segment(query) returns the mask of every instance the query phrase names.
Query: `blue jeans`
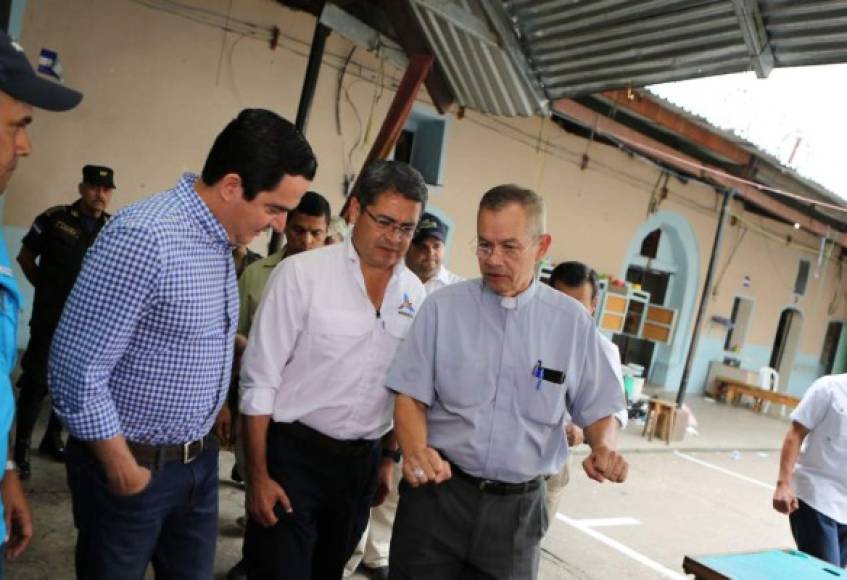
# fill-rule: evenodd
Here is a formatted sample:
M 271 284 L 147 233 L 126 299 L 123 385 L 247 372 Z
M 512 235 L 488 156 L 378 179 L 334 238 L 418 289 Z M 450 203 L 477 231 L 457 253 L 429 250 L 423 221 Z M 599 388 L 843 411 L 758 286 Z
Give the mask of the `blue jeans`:
M 78 532 L 75 559 L 77 580 L 143 580 L 148 564 L 152 561 L 156 580 L 208 580 L 213 577 L 218 517 L 218 451 L 216 447 L 208 448 L 189 464 L 173 461 L 153 469 L 149 486 L 133 496 L 118 496 L 107 490 L 105 474 L 99 462 L 85 444 L 71 439 L 66 448 L 66 461 L 68 481 L 71 493 L 74 522 Z
M 836 566 L 844 568 L 847 563 L 847 525 L 841 524 L 816 510 L 812 507 L 800 500 L 798 509 L 789 516 L 792 533 L 799 550 Z

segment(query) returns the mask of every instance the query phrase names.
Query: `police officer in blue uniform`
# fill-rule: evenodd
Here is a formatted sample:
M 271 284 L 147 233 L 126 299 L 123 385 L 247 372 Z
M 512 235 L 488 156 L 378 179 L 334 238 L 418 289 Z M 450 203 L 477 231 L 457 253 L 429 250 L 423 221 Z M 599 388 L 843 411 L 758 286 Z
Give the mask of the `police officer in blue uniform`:
M 14 456 L 22 480 L 28 478 L 31 471 L 29 457 L 31 436 L 47 391 L 47 366 L 50 343 L 61 316 L 64 304 L 73 286 L 87 251 L 109 218 L 109 214 L 105 212 L 115 187 L 113 169 L 104 166 L 86 165 L 82 171 L 82 181 L 79 185 L 80 198 L 74 204 L 54 206 L 38 216 L 24 238 L 17 260 L 27 278 L 36 290 L 30 324 L 30 340 L 21 362 L 23 372 L 17 384 L 20 390 L 17 411 L 17 423 Z M 63 461 L 64 447 L 61 434 L 62 426 L 55 413 L 51 413 L 47 429 L 39 447 L 39 452 L 59 461 Z

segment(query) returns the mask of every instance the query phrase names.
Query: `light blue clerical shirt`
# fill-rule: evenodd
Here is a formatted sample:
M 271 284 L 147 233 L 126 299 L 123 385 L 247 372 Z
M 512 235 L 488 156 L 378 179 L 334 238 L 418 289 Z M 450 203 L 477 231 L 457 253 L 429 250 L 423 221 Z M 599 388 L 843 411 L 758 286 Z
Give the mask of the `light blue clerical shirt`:
M 477 477 L 515 483 L 560 471 L 568 452 L 563 429 L 567 408 L 575 424 L 585 427 L 624 408 L 623 393 L 607 356 L 601 351 L 600 338 L 592 319 L 580 303 L 547 286 L 536 282 L 515 298 L 499 296 L 478 279 L 451 285 L 432 294 L 423 304 L 387 375 L 388 388 L 427 404 L 428 445 L 440 450 L 463 470 Z

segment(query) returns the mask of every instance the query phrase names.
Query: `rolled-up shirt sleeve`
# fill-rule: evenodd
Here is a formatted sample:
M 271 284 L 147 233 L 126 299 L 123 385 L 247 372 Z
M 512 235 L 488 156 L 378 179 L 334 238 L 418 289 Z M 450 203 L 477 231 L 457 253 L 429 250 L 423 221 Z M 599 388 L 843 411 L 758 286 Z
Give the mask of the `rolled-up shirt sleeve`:
M 138 322 L 155 296 L 160 268 L 159 246 L 154 237 L 146 229 L 116 225 L 103 230 L 86 256 L 82 268 L 67 302 L 52 342 L 48 367 L 49 387 L 56 411 L 66 424 L 71 435 L 82 440 L 109 439 L 121 433 L 121 425 L 109 387 L 111 373 L 125 352 Z
M 283 261 L 273 272 L 265 288 L 251 327 L 247 347 L 243 355 L 239 386 L 240 390 L 239 409 L 244 415 L 272 415 L 278 390 L 282 387 L 282 374 L 303 329 L 308 305 L 301 272 L 296 261 Z
M 421 307 L 406 337 L 398 348 L 386 378 L 386 387 L 396 393 L 406 395 L 428 406 L 432 404 L 435 391 L 435 368 L 437 313 L 436 302 L 427 299 Z
M 584 357 L 579 375 L 574 382 L 573 389 L 568 389 L 568 408 L 574 423 L 583 428 L 603 418 L 617 414 L 625 409 L 625 401 L 622 389 L 611 360 L 604 352 L 600 343 L 601 338 L 597 330 L 592 327 L 586 337 Z

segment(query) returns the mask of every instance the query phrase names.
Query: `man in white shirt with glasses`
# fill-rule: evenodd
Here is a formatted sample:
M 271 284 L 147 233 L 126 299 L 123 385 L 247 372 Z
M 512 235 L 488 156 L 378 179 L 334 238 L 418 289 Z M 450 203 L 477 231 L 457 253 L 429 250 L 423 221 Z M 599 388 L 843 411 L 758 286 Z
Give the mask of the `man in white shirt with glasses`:
M 408 165 L 393 161 L 378 161 L 365 168 L 349 208 L 355 225 L 346 242 L 297 255 L 282 262 L 271 276 L 255 318 L 242 363 L 240 398 L 247 467 L 247 509 L 250 516 L 245 537 L 245 559 L 249 579 L 308 580 L 312 578 L 339 578 L 367 523 L 370 506 L 380 503 L 392 486 L 393 455 L 397 445 L 391 432 L 394 397 L 385 386 L 385 374 L 397 348 L 405 336 L 425 295 L 422 283 L 405 267 L 403 259 L 427 201 L 426 187 L 420 174 Z

